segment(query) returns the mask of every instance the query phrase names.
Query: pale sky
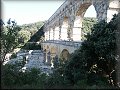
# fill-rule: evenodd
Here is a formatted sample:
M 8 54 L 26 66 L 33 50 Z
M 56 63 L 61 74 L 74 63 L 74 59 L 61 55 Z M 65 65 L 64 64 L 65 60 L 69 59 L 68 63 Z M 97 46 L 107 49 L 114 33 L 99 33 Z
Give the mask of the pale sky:
M 48 20 L 54 13 L 64 2 L 66 0 L 2 0 L 2 16 L 4 23 L 5 21 L 5 24 L 10 17 L 13 21 L 14 19 L 16 20 L 18 25 L 32 23 L 39 21 L 41 21 Z M 93 6 L 90 6 L 88 10 L 86 12 L 85 17 L 96 17 L 96 13 Z M 91 12 L 92 10 L 92 14 Z

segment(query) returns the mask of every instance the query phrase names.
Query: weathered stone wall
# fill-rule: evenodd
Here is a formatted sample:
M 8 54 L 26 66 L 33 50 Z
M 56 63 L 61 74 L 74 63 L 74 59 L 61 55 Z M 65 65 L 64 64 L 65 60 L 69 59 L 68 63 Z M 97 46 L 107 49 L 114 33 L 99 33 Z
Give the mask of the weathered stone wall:
M 61 39 L 64 40 L 68 40 L 81 41 L 81 39 L 77 39 L 82 37 L 80 36 L 82 35 L 77 35 L 81 37 L 75 38 L 77 37 L 74 34 L 76 29 L 79 32 L 81 30 L 82 26 L 82 21 L 85 13 L 89 6 L 93 5 L 95 8 L 97 15 L 97 17 L 96 17 L 98 20 L 99 21 L 104 19 L 110 21 L 111 18 L 114 13 L 118 13 L 120 9 L 120 0 L 66 0 L 58 9 L 47 21 L 45 24 L 44 28 L 46 40 L 58 40 L 58 38 L 55 34 L 56 30 L 58 31 L 57 36 L 59 36 L 60 41 Z M 77 24 L 78 27 L 74 27 L 76 26 L 75 23 L 76 21 L 80 21 Z M 54 29 L 57 27 L 59 27 L 58 29 Z M 61 32 L 65 31 L 65 33 L 63 33 Z M 65 26 L 65 28 L 62 27 Z M 66 34 L 64 35 L 62 34 Z M 62 37 L 64 36 L 64 38 Z

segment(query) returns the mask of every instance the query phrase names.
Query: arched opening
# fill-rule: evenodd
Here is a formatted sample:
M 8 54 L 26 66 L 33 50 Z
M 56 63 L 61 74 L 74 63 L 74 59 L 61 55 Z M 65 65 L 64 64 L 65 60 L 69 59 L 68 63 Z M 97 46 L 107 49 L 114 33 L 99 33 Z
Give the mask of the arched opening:
M 55 57 L 55 56 L 57 52 L 57 48 L 53 47 L 52 47 L 50 51 L 53 57 Z
M 88 34 L 86 33 L 91 33 L 91 29 L 93 26 L 93 25 L 97 23 L 97 14 L 94 6 L 92 5 L 90 5 L 84 14 L 83 20 L 82 23 L 82 33 L 81 31 L 82 35 L 81 33 L 82 40 L 81 38 L 82 41 L 86 40 L 85 34 L 86 35 Z M 92 12 L 92 13 L 91 14 L 91 12 Z
M 72 35 L 73 41 L 81 41 L 81 35 L 82 23 L 82 18 L 80 16 L 76 16 L 74 23 L 73 32 L 73 37 Z
M 68 17 L 64 17 L 63 23 L 61 29 L 61 40 L 68 40 L 68 37 L 67 39 L 68 35 L 67 33 L 68 27 Z
M 45 41 L 48 40 L 49 40 L 49 31 L 46 31 L 45 34 Z
M 74 20 L 73 34 L 73 41 L 83 41 L 84 39 L 84 37 L 88 32 L 89 31 L 88 28 L 90 29 L 92 25 L 91 26 L 91 22 L 95 21 L 93 20 L 93 17 L 96 21 L 96 19 L 95 19 L 97 14 L 96 13 L 94 6 L 90 3 L 84 3 L 86 4 L 82 4 L 76 13 L 75 22 Z
M 48 50 L 44 49 L 43 54 L 44 54 L 44 58 L 43 62 L 44 64 L 47 60 L 47 51 Z
M 95 18 L 97 17 L 97 14 L 94 6 L 92 5 L 90 5 L 86 11 L 84 15 L 84 17 L 88 17 Z
M 53 28 L 51 28 L 50 31 L 50 40 L 53 40 Z
M 59 27 L 55 27 L 55 29 L 54 40 L 59 40 Z
M 55 57 L 57 53 L 57 48 L 53 47 L 52 47 L 50 51 L 51 51 L 50 56 L 51 56 L 50 60 L 51 58 L 50 62 L 52 68 L 53 66 Z
M 60 58 L 63 60 L 68 60 L 70 55 L 68 50 L 67 49 L 63 49 L 63 51 L 61 53 Z

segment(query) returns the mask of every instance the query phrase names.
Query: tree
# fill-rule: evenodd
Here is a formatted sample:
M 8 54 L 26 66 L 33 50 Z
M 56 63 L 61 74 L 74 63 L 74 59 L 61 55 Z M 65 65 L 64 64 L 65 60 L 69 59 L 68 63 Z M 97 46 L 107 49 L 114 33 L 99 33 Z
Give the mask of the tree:
M 65 78 L 66 76 L 68 80 L 70 80 L 73 85 L 80 81 L 87 79 L 87 84 L 90 85 L 100 85 L 101 82 L 105 84 L 103 85 L 107 85 L 109 86 L 110 84 L 114 86 L 116 86 L 116 67 L 115 69 L 116 63 L 116 48 L 117 50 L 116 41 L 116 31 L 119 23 L 118 23 L 120 19 L 119 17 L 120 14 L 116 15 L 114 15 L 113 19 L 108 23 L 105 21 L 104 20 L 95 24 L 91 30 L 91 33 L 87 34 L 86 36 L 86 40 L 84 41 L 83 42 L 80 48 L 72 54 L 68 62 L 65 66 Z M 112 77 L 112 81 L 111 79 Z M 109 81 L 111 82 L 108 82 Z
M 83 21 L 82 28 L 82 39 L 83 41 L 87 39 L 86 38 L 85 36 L 89 33 L 91 33 L 91 29 L 94 25 L 95 24 L 97 23 L 97 19 L 95 18 L 91 18 L 85 17 Z
M 17 27 L 17 23 L 15 21 L 11 21 L 11 19 L 9 19 L 7 23 L 7 26 L 0 26 L 2 27 L 1 34 L 1 54 L 2 64 L 4 62 L 6 54 L 14 50 L 18 44 L 17 35 L 18 31 L 22 30 L 21 29 L 18 25 Z
M 18 37 L 19 43 L 23 43 L 23 44 L 27 42 L 30 38 L 31 37 L 31 33 L 29 31 L 25 30 L 22 30 L 18 32 Z

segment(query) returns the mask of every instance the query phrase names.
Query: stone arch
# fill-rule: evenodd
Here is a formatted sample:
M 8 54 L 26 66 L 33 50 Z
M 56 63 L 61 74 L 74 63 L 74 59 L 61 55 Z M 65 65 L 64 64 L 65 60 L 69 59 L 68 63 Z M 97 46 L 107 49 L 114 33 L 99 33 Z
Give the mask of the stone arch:
M 86 11 L 91 4 L 92 6 L 92 2 L 88 3 L 89 2 L 85 3 L 84 3 L 79 6 L 81 7 L 78 7 L 75 13 L 76 16 L 82 16 L 83 17 Z
M 61 28 L 61 40 L 68 40 L 68 33 L 67 35 L 68 29 L 68 17 L 66 15 L 63 19 L 62 25 Z
M 59 26 L 57 26 L 55 27 L 55 31 L 54 34 L 55 32 L 54 36 L 54 40 L 59 40 Z
M 57 54 L 57 48 L 53 46 L 54 47 L 51 47 L 50 53 L 51 51 L 50 56 L 50 60 L 51 58 L 50 62 L 52 68 L 53 67 L 53 63 L 55 58 Z
M 60 55 L 60 58 L 63 60 L 68 60 L 70 55 L 69 51 L 67 49 L 63 49 Z
M 93 4 L 92 4 L 87 8 L 87 10 L 85 11 L 84 17 L 95 17 L 96 18 L 97 17 L 97 13 Z M 94 9 L 92 10 L 92 13 L 90 11 L 91 11 L 91 9 Z M 87 14 L 89 14 L 87 15 Z M 89 15 L 89 16 L 88 16 Z
M 54 30 L 53 32 L 53 28 L 50 28 L 50 40 L 53 40 L 54 39 L 53 34 Z
M 81 41 L 82 39 L 81 35 L 82 37 L 82 25 L 83 19 L 85 14 L 89 8 L 89 7 L 93 6 L 95 11 L 96 11 L 94 6 L 91 1 L 90 3 L 86 2 L 88 3 L 84 3 L 80 5 L 80 6 L 75 13 L 74 24 L 73 23 L 72 37 L 73 41 Z
M 51 47 L 50 51 L 52 55 L 53 53 L 54 57 L 57 53 L 57 48 L 53 46 L 54 47 Z

